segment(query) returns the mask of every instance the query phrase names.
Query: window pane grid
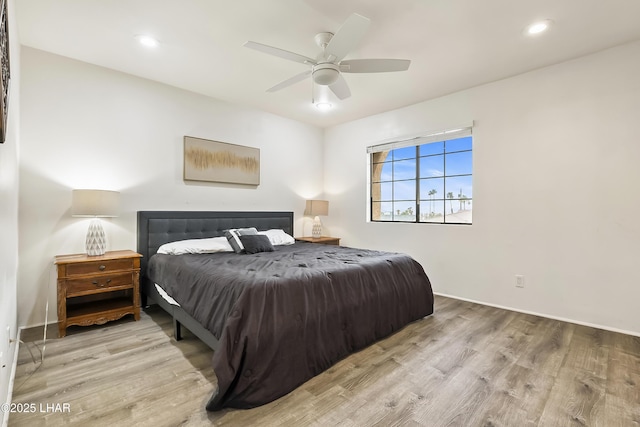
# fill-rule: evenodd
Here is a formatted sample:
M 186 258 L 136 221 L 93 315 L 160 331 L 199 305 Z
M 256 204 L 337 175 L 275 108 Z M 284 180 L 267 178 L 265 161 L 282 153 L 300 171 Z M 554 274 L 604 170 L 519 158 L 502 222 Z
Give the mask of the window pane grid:
M 473 175 L 471 174 L 455 174 L 450 175 L 447 175 L 442 177 L 449 178 L 460 177 L 464 177 L 468 176 L 470 177 Z
M 436 142 L 398 149 L 385 152 L 372 153 L 371 158 L 372 171 L 371 182 L 371 221 L 412 222 L 422 222 L 446 224 L 471 224 L 472 202 L 472 154 L 471 137 L 465 137 L 457 140 Z M 376 162 L 376 158 L 385 160 Z M 386 174 L 382 171 L 387 168 Z

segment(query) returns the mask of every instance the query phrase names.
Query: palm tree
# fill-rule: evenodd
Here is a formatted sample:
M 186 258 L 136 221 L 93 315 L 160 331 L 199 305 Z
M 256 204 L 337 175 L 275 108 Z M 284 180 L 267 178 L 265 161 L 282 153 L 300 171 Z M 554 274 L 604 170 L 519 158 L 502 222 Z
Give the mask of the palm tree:
M 430 216 L 433 216 L 434 212 L 434 206 L 433 208 L 434 203 L 433 196 L 438 192 L 434 189 L 433 189 L 429 191 L 428 194 L 430 197 L 430 207 L 431 213 L 430 211 Z
M 460 188 L 460 191 L 458 195 L 458 199 L 459 199 L 460 206 L 459 210 L 462 211 L 463 209 L 463 197 L 465 197 Z
M 466 195 L 463 194 L 460 199 L 463 207 L 466 211 L 468 205 L 471 203 L 469 199 Z
M 454 192 L 448 192 L 446 195 L 446 196 L 450 201 L 450 206 L 451 214 L 453 214 L 452 200 L 454 196 L 453 193 Z
M 435 193 L 436 195 L 437 191 L 436 189 L 431 190 L 433 191 L 433 195 L 434 197 L 432 197 L 433 202 L 434 206 L 432 210 L 433 211 L 435 211 Z

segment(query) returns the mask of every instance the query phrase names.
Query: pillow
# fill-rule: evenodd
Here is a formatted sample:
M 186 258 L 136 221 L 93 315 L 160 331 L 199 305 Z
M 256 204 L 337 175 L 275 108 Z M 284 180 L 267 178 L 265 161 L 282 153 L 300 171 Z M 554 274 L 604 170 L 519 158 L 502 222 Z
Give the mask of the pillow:
M 243 245 L 239 238 L 242 235 L 257 235 L 257 230 L 254 226 L 250 228 L 229 229 L 225 231 L 225 236 L 231 246 L 236 253 L 241 253 L 244 249 Z
M 257 235 L 240 235 L 239 238 L 244 247 L 244 251 L 249 254 L 253 254 L 261 252 L 273 252 L 274 248 L 267 236 L 263 235 L 255 234 Z
M 286 233 L 281 229 L 272 229 L 264 231 L 259 231 L 258 234 L 265 235 L 269 238 L 270 241 L 273 246 L 282 245 L 289 245 L 295 243 L 295 239 L 291 236 Z
M 172 242 L 161 245 L 157 252 L 161 254 L 177 255 L 186 254 L 196 254 L 222 252 L 233 252 L 233 249 L 226 238 L 227 237 L 221 236 L 221 237 L 185 240 Z

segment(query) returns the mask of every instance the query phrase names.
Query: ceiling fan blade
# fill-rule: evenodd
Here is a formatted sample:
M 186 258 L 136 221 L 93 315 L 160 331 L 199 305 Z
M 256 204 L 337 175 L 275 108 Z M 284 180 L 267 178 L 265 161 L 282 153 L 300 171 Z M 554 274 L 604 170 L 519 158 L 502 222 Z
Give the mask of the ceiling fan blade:
M 273 92 L 277 91 L 301 81 L 311 75 L 311 69 L 302 73 L 296 75 L 272 87 L 267 90 L 267 92 Z
M 349 16 L 349 17 L 331 39 L 325 49 L 325 54 L 335 57 L 334 59 L 328 58 L 330 61 L 337 62 L 341 60 L 352 50 L 358 45 L 369 27 L 370 21 L 369 19 L 355 13 Z
M 251 41 L 247 41 L 243 46 L 268 54 L 296 62 L 307 64 L 315 65 L 317 63 L 314 59 L 295 53 L 274 47 Z
M 340 71 L 347 73 L 366 73 L 387 72 L 404 71 L 409 68 L 411 61 L 402 59 L 355 59 L 353 60 L 345 60 L 340 63 Z
M 335 82 L 329 86 L 330 90 L 341 100 L 343 100 L 351 96 L 351 93 L 346 81 L 342 75 L 340 74 L 336 82 Z

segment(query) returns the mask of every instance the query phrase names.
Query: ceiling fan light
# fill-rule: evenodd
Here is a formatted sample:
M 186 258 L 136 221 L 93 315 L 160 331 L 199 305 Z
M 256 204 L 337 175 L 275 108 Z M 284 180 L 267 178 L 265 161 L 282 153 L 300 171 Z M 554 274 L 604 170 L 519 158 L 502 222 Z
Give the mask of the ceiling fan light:
M 339 71 L 333 68 L 327 68 L 318 68 L 314 69 L 313 74 L 312 73 L 314 82 L 320 85 L 324 85 L 325 86 L 330 85 L 336 82 L 339 76 Z
M 312 71 L 313 81 L 320 85 L 324 86 L 328 86 L 333 84 L 337 81 L 340 76 L 340 70 L 337 65 L 330 62 L 324 62 L 314 66 Z
M 332 104 L 327 102 L 319 102 L 315 104 L 315 105 L 317 109 L 323 111 L 327 111 L 331 109 L 332 108 Z

